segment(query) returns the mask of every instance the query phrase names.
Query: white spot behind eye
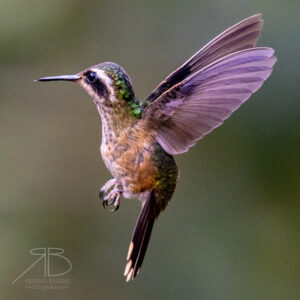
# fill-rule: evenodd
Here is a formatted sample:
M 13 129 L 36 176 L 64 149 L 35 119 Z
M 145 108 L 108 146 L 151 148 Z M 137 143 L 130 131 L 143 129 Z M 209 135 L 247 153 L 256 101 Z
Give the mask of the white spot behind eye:
M 106 86 L 109 91 L 110 99 L 111 103 L 117 103 L 118 101 L 117 97 L 116 99 L 115 93 L 113 87 L 112 81 L 109 77 L 104 70 L 98 69 L 97 70 L 93 70 L 97 75 L 103 82 Z

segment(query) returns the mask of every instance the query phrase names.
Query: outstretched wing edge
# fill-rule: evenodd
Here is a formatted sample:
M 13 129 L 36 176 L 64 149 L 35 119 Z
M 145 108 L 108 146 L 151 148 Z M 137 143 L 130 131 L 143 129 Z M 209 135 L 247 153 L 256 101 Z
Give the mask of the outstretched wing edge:
M 273 56 L 274 50 L 270 48 L 262 47 L 258 47 L 239 51 L 220 58 L 201 69 L 165 92 L 146 108 L 142 117 L 152 124 L 156 129 L 156 139 L 168 154 L 177 154 L 185 152 L 204 136 L 220 125 L 243 103 L 256 91 L 257 91 L 272 72 L 272 68 L 277 59 Z
M 264 23 L 261 14 L 256 14 L 245 19 L 230 27 L 209 42 L 191 57 L 182 65 L 170 74 L 164 81 L 160 83 L 148 97 L 146 102 L 150 103 L 154 101 L 166 91 L 186 78 L 190 76 L 214 61 L 229 54 L 245 49 L 247 49 L 255 47 L 260 35 Z

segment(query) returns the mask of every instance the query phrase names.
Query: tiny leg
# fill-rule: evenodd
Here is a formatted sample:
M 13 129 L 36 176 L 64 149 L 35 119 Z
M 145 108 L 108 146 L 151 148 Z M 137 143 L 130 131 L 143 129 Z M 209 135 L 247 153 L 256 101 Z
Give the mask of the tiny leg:
M 122 189 L 118 187 L 120 185 L 119 184 L 116 179 L 111 179 L 100 189 L 99 196 L 100 198 L 103 202 L 103 207 L 105 208 L 111 205 L 113 205 L 116 207 L 110 211 L 114 211 L 118 210 L 120 203 L 121 196 L 123 191 L 122 190 Z M 112 188 L 113 185 L 115 187 L 109 192 L 108 192 L 110 188 Z
M 99 196 L 100 200 L 104 201 L 104 197 L 105 193 L 107 193 L 109 189 L 113 186 L 117 184 L 117 180 L 114 178 L 106 182 L 104 186 L 100 189 Z
M 115 188 L 106 196 L 105 195 L 104 201 L 106 202 L 106 206 L 109 206 L 113 204 L 116 207 L 110 211 L 115 211 L 119 209 L 121 196 L 122 194 L 122 190 Z M 111 201 L 108 200 L 112 199 L 111 200 Z

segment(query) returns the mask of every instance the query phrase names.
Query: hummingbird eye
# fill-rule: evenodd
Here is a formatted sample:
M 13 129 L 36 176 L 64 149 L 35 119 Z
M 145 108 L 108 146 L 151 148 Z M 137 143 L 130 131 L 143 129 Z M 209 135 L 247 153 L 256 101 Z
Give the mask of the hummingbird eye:
M 90 71 L 85 74 L 88 82 L 90 83 L 94 83 L 97 79 L 96 73 L 92 71 Z

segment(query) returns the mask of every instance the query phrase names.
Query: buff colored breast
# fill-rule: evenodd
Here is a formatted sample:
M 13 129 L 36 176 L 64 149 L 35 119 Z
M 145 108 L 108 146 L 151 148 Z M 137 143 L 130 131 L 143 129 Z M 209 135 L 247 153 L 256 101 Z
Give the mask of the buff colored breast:
M 153 188 L 156 183 L 156 178 L 158 170 L 153 159 L 153 144 L 154 140 L 152 134 L 143 130 L 141 127 L 133 126 L 121 132 L 120 136 L 115 136 L 108 140 L 102 142 L 101 151 L 105 164 L 112 174 L 122 185 L 125 193 L 136 194 L 144 192 Z

